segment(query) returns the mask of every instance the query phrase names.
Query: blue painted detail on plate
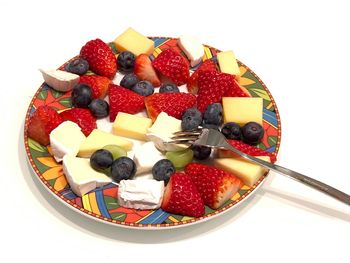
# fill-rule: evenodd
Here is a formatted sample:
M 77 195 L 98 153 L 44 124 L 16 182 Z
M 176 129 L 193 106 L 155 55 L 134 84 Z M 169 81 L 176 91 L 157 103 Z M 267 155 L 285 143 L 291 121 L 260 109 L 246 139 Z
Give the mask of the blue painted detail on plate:
M 267 109 L 263 109 L 263 119 L 275 127 L 279 126 L 278 125 L 277 119 L 276 117 L 276 113 L 271 111 Z
M 159 209 L 157 210 L 149 216 L 144 219 L 138 223 L 143 224 L 159 224 L 165 221 L 165 219 L 169 217 L 170 215 L 170 214 L 166 212 L 161 209 Z
M 102 190 L 98 190 L 97 192 L 96 190 L 96 200 L 100 211 L 102 216 L 106 217 L 107 218 L 111 218 L 110 214 L 109 213 L 105 204 Z
M 276 150 L 276 146 L 276 145 L 269 148 L 265 149 L 265 151 L 270 152 L 274 152 Z
M 153 38 L 155 48 L 156 47 L 157 47 L 161 45 L 163 43 L 169 39 L 167 38 Z

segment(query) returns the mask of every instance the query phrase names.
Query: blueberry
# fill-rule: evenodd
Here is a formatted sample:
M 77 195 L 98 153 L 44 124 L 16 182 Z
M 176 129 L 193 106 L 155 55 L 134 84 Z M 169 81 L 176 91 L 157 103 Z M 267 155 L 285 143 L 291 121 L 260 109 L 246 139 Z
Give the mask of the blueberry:
M 264 131 L 263 127 L 259 124 L 255 122 L 248 122 L 243 126 L 241 130 L 242 132 L 242 138 L 244 143 L 255 145 L 259 143 L 263 137 L 264 133 Z
M 178 93 L 180 92 L 179 89 L 176 84 L 173 84 L 169 83 L 167 84 L 163 84 L 160 86 L 159 93 Z
M 90 160 L 90 164 L 92 168 L 98 171 L 103 171 L 111 166 L 113 162 L 113 158 L 112 154 L 108 151 L 103 149 L 101 149 L 96 151 L 91 155 Z
M 92 92 L 90 86 L 89 86 L 86 84 L 80 83 L 75 86 L 74 87 L 71 94 L 72 101 L 72 105 L 75 107 L 82 108 L 88 108 L 88 107 L 92 100 Z
M 88 70 L 89 69 L 89 65 L 87 61 L 81 58 L 77 58 L 70 62 L 65 66 L 65 70 L 72 73 L 76 74 L 81 75 L 85 74 Z
M 101 99 L 95 99 L 89 104 L 89 108 L 92 114 L 97 118 L 103 118 L 109 115 L 109 105 L 105 100 Z
M 221 124 L 222 118 L 222 107 L 220 103 L 209 104 L 208 106 L 204 112 L 203 117 L 203 123 L 208 124 L 213 124 L 218 126 Z
M 183 131 L 189 131 L 197 129 L 200 124 L 201 124 L 202 120 L 202 115 L 200 111 L 198 109 L 194 108 L 190 108 L 186 110 L 183 115 L 182 118 L 181 126 Z
M 229 139 L 237 140 L 241 140 L 241 136 L 242 136 L 241 132 L 241 128 L 240 127 L 237 123 L 233 122 L 228 122 L 230 123 L 226 123 L 222 128 L 221 131 L 226 138 Z
M 135 62 L 135 55 L 132 53 L 128 51 L 122 51 L 118 56 L 117 60 L 118 70 L 122 72 L 123 73 L 129 73 L 133 71 Z
M 154 88 L 152 84 L 148 81 L 144 80 L 137 83 L 133 86 L 131 90 L 137 93 L 142 96 L 148 96 L 154 93 Z
M 120 86 L 121 86 L 128 89 L 132 89 L 133 86 L 140 81 L 136 75 L 132 73 L 129 73 L 124 76 L 120 82 Z
M 176 170 L 174 166 L 171 161 L 166 159 L 162 159 L 155 163 L 155 164 L 152 169 L 152 173 L 155 180 L 162 181 L 164 181 L 166 185 L 167 184 L 172 174 L 175 173 Z
M 204 128 L 217 130 L 220 131 L 219 126 L 215 124 L 210 124 L 202 123 L 202 127 Z
M 210 156 L 211 152 L 211 147 L 202 146 L 198 145 L 193 145 L 191 148 L 193 152 L 194 156 L 195 159 L 200 160 L 204 160 L 208 158 Z
M 113 180 L 114 181 L 118 183 L 122 180 L 131 179 L 135 176 L 136 170 L 136 166 L 133 160 L 128 157 L 124 156 L 119 158 L 114 161 L 113 162 L 111 166 L 111 176 Z

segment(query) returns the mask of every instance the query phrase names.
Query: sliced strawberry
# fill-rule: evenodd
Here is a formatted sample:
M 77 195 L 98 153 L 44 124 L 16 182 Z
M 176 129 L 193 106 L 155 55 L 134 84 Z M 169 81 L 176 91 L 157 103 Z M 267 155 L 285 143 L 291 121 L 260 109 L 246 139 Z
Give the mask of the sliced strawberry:
M 159 54 L 153 61 L 152 64 L 155 69 L 168 78 L 173 82 L 179 86 L 187 83 L 189 76 L 189 64 L 188 60 L 172 49 L 166 49 Z
M 193 94 L 197 94 L 198 92 L 198 77 L 200 72 L 206 70 L 217 71 L 216 65 L 212 60 L 208 59 L 204 61 L 190 77 L 188 80 L 187 84 L 187 88 L 189 92 Z
M 140 54 L 136 59 L 135 61 L 134 68 L 134 74 L 141 80 L 146 80 L 151 82 L 154 87 L 158 87 L 161 83 L 154 68 L 153 69 L 152 63 L 148 55 L 144 54 Z
M 171 213 L 176 214 L 193 217 L 199 217 L 204 215 L 205 209 L 203 201 L 195 186 L 188 175 L 184 173 L 177 172 L 171 176 L 165 190 L 163 199 L 161 207 L 164 211 Z
M 60 113 L 60 114 L 65 121 L 71 121 L 77 124 L 78 124 L 85 136 L 88 136 L 93 130 L 97 128 L 96 119 L 91 113 L 89 109 L 77 108 L 71 108 Z
M 109 78 L 101 76 L 95 75 L 82 75 L 79 82 L 82 83 L 89 85 L 91 87 L 93 99 L 97 99 L 98 98 L 102 99 L 106 96 L 108 89 L 109 85 L 111 82 L 111 80 Z
M 249 145 L 238 140 L 228 140 L 228 141 L 231 145 L 244 153 L 248 154 L 252 156 L 269 156 L 272 163 L 276 162 L 277 158 L 275 153 L 271 153 L 263 150 L 255 146 Z M 221 148 L 218 152 L 219 157 L 224 158 L 229 157 L 233 157 L 237 158 L 241 157 L 228 150 L 222 150 Z
M 196 186 L 204 202 L 204 204 L 208 206 L 213 209 L 217 209 L 230 199 L 243 185 L 242 181 L 237 177 L 229 173 L 211 166 L 206 165 L 202 164 L 192 163 L 185 167 L 185 173 L 189 175 Z
M 80 57 L 88 61 L 89 65 L 89 69 L 98 75 L 104 76 L 111 79 L 115 76 L 117 69 L 117 65 L 116 58 L 111 49 L 106 43 L 99 39 L 94 39 L 96 40 L 91 40 L 86 43 L 81 49 L 80 53 Z
M 30 118 L 27 131 L 28 137 L 29 137 L 43 145 L 46 146 L 51 142 L 49 136 L 52 130 L 54 129 L 63 122 L 63 118 L 52 108 L 48 106 L 44 105 L 43 106 L 39 106 Z
M 246 88 L 239 84 L 236 79 L 233 78 L 232 84 L 230 86 L 224 95 L 226 97 L 251 97 L 251 95 Z
M 184 112 L 189 108 L 193 107 L 196 103 L 196 98 L 194 95 L 187 93 L 155 93 L 145 98 L 145 103 L 147 111 L 149 117 L 154 121 L 161 112 L 165 112 L 169 115 L 174 117 L 178 119 L 181 119 Z
M 131 114 L 135 114 L 141 111 L 145 108 L 144 97 L 132 91 L 122 87 L 114 84 L 110 84 L 108 93 L 109 97 L 110 116 L 110 120 L 112 123 L 115 119 L 118 112 L 123 112 Z

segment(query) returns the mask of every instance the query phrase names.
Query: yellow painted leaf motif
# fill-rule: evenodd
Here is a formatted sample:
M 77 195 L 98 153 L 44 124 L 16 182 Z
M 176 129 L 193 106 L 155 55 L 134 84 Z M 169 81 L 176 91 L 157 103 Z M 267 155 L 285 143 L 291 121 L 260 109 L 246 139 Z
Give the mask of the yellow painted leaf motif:
M 59 165 L 55 160 L 53 157 L 49 156 L 50 157 L 38 157 L 37 160 L 46 166 L 51 167 L 55 167 Z
M 62 165 L 58 165 L 58 166 L 52 168 L 44 172 L 42 175 L 46 180 L 50 180 L 55 179 L 61 176 L 63 176 L 62 167 Z
M 246 78 L 241 76 L 239 79 L 239 83 L 240 85 L 245 86 L 250 85 L 255 83 L 256 82 L 248 78 Z
M 253 88 L 255 89 L 250 89 L 250 91 L 255 93 L 256 94 L 260 97 L 268 101 L 270 101 L 270 97 L 269 96 L 265 90 L 259 89 Z
M 58 191 L 60 191 L 66 187 L 67 186 L 67 182 L 66 178 L 62 173 L 61 171 L 61 173 L 62 175 L 56 179 L 54 186 L 54 189 Z
M 246 67 L 242 66 L 239 67 L 241 75 L 242 76 L 246 73 L 247 69 Z

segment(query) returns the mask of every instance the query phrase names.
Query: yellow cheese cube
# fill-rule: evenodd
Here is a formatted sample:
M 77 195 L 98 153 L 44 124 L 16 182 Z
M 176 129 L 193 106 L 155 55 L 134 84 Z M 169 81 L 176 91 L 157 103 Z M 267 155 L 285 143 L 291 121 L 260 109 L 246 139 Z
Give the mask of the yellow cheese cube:
M 267 172 L 267 169 L 257 164 L 251 162 L 243 158 L 222 158 L 220 159 L 214 159 L 214 165 L 218 168 L 226 171 L 232 173 L 241 179 L 245 184 L 249 186 L 253 186 L 260 178 L 262 176 Z M 258 158 L 265 161 L 270 162 L 270 157 L 266 156 L 261 156 L 256 158 Z
M 221 52 L 217 54 L 217 57 L 219 65 L 221 72 L 230 74 L 234 75 L 237 80 L 239 79 L 240 75 L 239 65 L 238 64 L 235 56 L 233 51 L 224 51 L 226 52 Z
M 95 151 L 100 149 L 105 146 L 110 144 L 114 144 L 119 146 L 123 148 L 127 151 L 131 150 L 133 145 L 134 144 L 130 141 L 126 139 L 101 130 L 95 129 L 94 129 L 86 139 L 80 146 L 79 152 L 78 155 L 80 157 L 90 157 Z
M 123 136 L 139 140 L 146 140 L 145 134 L 147 133 L 147 129 L 152 126 L 152 120 L 149 118 L 137 116 L 129 114 L 123 112 L 119 112 L 113 124 L 113 133 L 117 135 Z
M 143 54 L 151 55 L 153 53 L 154 49 L 154 42 L 148 38 L 139 33 L 133 29 L 132 28 L 128 28 L 125 32 L 118 36 L 114 41 L 114 43 L 116 47 L 119 52 L 124 51 L 130 51 L 136 56 Z
M 231 122 L 235 122 L 242 126 L 248 122 L 254 121 L 262 125 L 263 121 L 263 98 L 237 97 L 223 97 L 222 99 L 223 107 L 224 123 Z

